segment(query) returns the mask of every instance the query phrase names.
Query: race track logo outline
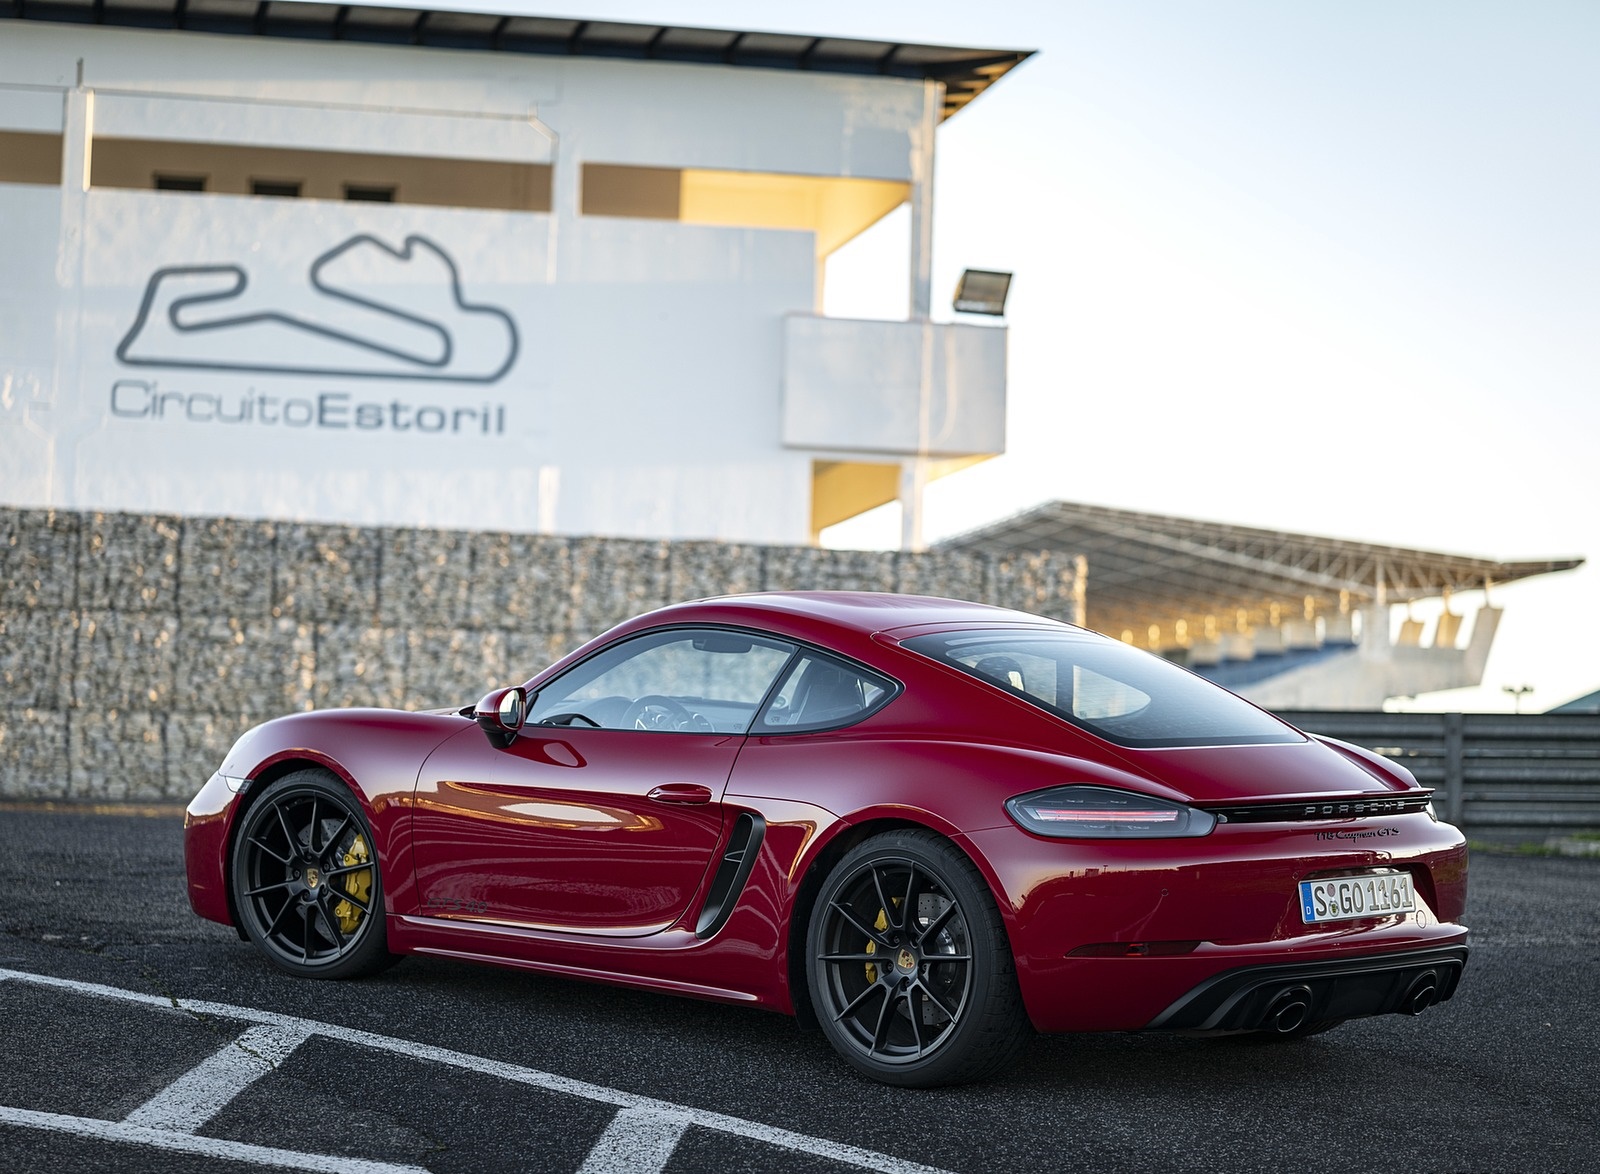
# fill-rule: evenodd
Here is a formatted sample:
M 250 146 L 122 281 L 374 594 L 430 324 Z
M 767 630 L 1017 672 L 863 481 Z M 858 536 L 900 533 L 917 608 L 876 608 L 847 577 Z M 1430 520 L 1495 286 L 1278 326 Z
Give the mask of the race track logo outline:
M 305 305 L 300 312 L 262 301 L 253 309 L 249 273 L 239 264 L 182 265 L 159 268 L 151 275 L 132 326 L 116 348 L 116 358 L 125 365 L 326 377 L 493 383 L 503 377 L 517 359 L 520 341 L 515 322 L 503 308 L 466 301 L 456 263 L 439 244 L 418 234 L 407 235 L 400 249 L 362 232 L 321 254 L 309 265 L 309 288 L 292 291 Z

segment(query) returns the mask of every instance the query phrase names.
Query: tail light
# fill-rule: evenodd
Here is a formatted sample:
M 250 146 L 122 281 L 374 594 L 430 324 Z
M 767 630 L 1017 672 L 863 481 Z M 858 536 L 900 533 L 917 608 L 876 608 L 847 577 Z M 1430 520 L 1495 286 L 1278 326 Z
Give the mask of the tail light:
M 1131 792 L 1090 785 L 1071 785 L 1034 792 L 1007 800 L 1005 806 L 1009 815 L 1025 830 L 1049 837 L 1110 839 L 1199 837 L 1208 834 L 1218 822 L 1211 814 L 1185 805 Z

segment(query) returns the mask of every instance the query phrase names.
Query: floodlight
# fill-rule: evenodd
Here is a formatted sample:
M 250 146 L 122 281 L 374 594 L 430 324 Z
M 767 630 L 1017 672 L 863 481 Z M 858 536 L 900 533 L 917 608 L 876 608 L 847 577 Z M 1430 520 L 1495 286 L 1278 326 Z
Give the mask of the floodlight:
M 954 296 L 953 307 L 955 311 L 996 316 L 1003 315 L 1012 275 L 1008 272 L 968 269 L 962 274 Z

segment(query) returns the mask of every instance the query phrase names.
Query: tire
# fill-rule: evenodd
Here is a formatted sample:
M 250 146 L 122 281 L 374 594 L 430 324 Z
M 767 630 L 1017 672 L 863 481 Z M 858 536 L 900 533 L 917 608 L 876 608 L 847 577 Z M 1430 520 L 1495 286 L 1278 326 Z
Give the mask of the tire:
M 376 973 L 398 960 L 387 952 L 381 874 L 370 828 L 356 799 L 347 786 L 324 770 L 306 768 L 271 783 L 245 811 L 233 847 L 229 880 L 241 931 L 276 967 L 298 977 L 341 979 Z
M 1014 964 L 1001 918 L 983 878 L 971 861 L 948 841 L 929 831 L 904 829 L 869 838 L 847 853 L 826 877 L 810 914 L 807 938 L 808 988 L 820 1026 L 834 1048 L 856 1069 L 882 1084 L 922 1088 L 991 1078 L 1015 1060 L 1031 1033 L 1016 982 Z

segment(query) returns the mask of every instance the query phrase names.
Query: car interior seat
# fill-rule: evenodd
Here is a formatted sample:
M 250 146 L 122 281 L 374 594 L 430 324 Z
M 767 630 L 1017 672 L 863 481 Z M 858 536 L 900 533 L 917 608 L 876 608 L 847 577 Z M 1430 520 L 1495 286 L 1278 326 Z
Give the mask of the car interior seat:
M 973 672 L 1009 689 L 1020 691 L 1025 690 L 1025 680 L 1020 663 L 1011 656 L 1001 655 L 990 655 L 982 658 L 973 665 Z
M 806 668 L 796 689 L 794 705 L 794 724 L 815 725 L 842 720 L 866 707 L 860 681 L 855 674 L 838 666 L 821 661 L 815 661 Z

